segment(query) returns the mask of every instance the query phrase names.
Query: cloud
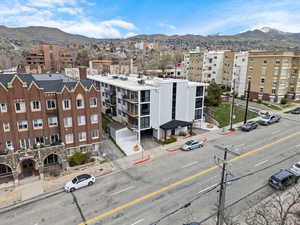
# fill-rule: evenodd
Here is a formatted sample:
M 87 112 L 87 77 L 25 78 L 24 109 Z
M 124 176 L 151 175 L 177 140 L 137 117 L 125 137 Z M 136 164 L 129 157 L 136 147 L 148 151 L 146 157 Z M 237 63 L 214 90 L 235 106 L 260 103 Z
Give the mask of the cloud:
M 47 7 L 51 8 L 57 6 L 57 5 L 61 6 L 68 5 L 74 5 L 76 4 L 76 0 L 28 0 L 27 5 L 33 7 Z
M 177 28 L 173 25 L 172 25 L 164 23 L 160 23 L 159 26 L 165 28 L 173 30 L 174 30 Z
M 127 38 L 132 37 L 138 35 L 138 34 L 133 32 L 129 32 L 123 36 L 125 37 L 123 38 Z
M 263 0 L 265 1 L 257 0 L 248 1 L 240 0 L 236 0 L 234 1 L 226 2 L 215 7 L 215 9 L 210 11 L 209 18 L 203 17 L 195 19 L 196 23 L 192 23 L 179 31 L 182 33 L 187 33 L 206 34 L 204 35 L 220 32 L 230 34 L 244 31 L 259 28 L 266 26 L 287 32 L 300 32 L 300 17 L 299 13 L 300 7 L 300 2 L 293 0 L 283 0 L 279 1 Z
M 57 8 L 57 11 L 61 13 L 66 13 L 72 15 L 78 15 L 83 13 L 83 9 L 81 8 Z
M 15 7 L 11 9 L 10 6 L 10 0 L 5 1 L 7 2 L 0 2 L 0 19 L 3 25 L 14 27 L 39 26 L 55 27 L 70 33 L 83 35 L 96 38 L 120 38 L 134 30 L 138 30 L 134 24 L 124 20 L 118 19 L 113 19 L 101 21 L 102 20 L 95 20 L 84 15 L 83 8 L 78 7 L 75 0 L 29 0 L 28 3 L 35 2 L 35 6 L 29 6 L 29 4 L 23 5 L 17 0 L 13 0 Z M 71 5 L 67 7 L 54 7 L 55 3 L 57 5 Z M 66 17 L 65 14 L 71 15 L 73 17 Z

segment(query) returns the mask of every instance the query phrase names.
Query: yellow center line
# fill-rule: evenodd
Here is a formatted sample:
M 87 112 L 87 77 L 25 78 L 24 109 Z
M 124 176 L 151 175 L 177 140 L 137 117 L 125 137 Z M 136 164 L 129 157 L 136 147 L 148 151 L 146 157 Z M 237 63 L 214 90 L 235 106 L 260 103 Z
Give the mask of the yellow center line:
M 131 201 L 117 207 L 92 218 L 88 220 L 83 223 L 78 224 L 80 225 L 86 225 L 101 219 L 115 213 L 123 209 L 127 208 L 140 202 L 148 199 L 154 196 L 166 191 L 179 185 L 206 174 L 220 167 L 216 165 L 214 166 L 209 168 L 195 174 L 182 179 L 172 184 L 166 186 L 155 191 L 149 193 L 143 196 Z M 293 133 L 268 144 L 262 146 L 249 151 L 234 158 L 230 160 L 229 161 L 229 162 L 233 162 L 241 159 L 252 154 L 272 146 L 276 144 L 280 143 L 298 135 L 300 135 L 300 131 Z

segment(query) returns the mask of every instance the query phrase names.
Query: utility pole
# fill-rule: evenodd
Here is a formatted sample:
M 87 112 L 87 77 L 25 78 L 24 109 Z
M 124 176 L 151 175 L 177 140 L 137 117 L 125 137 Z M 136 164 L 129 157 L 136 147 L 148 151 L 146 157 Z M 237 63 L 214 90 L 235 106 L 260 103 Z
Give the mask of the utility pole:
M 234 111 L 234 107 L 235 93 L 235 79 L 233 79 L 233 83 L 232 96 L 232 102 L 230 114 L 230 130 L 232 130 L 233 119 Z
M 249 100 L 250 92 L 251 82 L 249 79 L 248 83 L 247 96 L 246 103 L 246 107 L 244 121 L 244 125 L 247 121 L 247 117 L 248 109 Z
M 221 181 L 219 194 L 218 205 L 217 217 L 217 221 L 216 225 L 223 225 L 224 223 L 224 217 L 225 201 L 225 197 L 227 180 L 227 174 L 226 170 L 227 162 L 227 154 L 228 150 L 229 149 L 225 148 L 224 154 L 222 170 L 221 177 Z

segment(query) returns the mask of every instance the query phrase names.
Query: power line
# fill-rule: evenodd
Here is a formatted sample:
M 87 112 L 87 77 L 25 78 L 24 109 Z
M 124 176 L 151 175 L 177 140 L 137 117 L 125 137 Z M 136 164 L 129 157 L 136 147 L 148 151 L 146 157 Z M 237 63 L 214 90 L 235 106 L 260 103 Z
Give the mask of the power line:
M 191 206 L 192 203 L 200 198 L 205 195 L 214 190 L 222 184 L 219 183 L 214 186 L 206 191 L 201 193 L 199 196 L 197 196 L 191 200 L 180 207 L 169 213 L 163 216 L 154 222 L 149 225 L 158 225 L 161 221 L 170 216 L 175 214 L 181 210 L 190 206 Z M 242 179 L 260 172 L 270 168 L 283 162 L 296 156 L 300 154 L 300 152 L 298 152 L 294 154 L 275 163 L 274 163 L 262 168 L 243 175 L 229 180 L 225 180 L 224 182 L 233 182 Z M 226 207 L 224 205 L 224 209 L 230 207 L 245 198 L 246 197 L 244 197 Z M 206 221 L 216 215 L 217 215 L 217 212 L 213 214 L 205 219 L 201 221 L 201 223 Z M 261 187 L 253 192 L 249 193 L 252 194 L 256 192 L 266 186 L 268 185 L 266 184 Z

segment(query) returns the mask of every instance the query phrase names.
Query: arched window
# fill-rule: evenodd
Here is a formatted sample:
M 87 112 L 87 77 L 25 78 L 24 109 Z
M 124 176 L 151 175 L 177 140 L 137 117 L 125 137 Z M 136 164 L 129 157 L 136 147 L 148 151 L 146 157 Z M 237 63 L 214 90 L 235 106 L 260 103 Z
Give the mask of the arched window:
M 44 163 L 45 166 L 55 165 L 58 164 L 58 156 L 55 154 L 51 154 L 45 158 Z

